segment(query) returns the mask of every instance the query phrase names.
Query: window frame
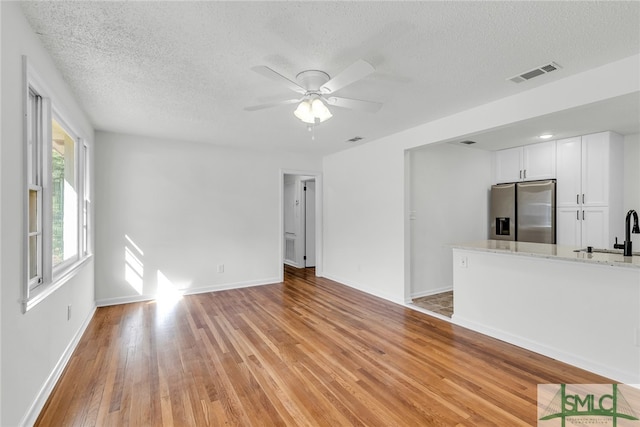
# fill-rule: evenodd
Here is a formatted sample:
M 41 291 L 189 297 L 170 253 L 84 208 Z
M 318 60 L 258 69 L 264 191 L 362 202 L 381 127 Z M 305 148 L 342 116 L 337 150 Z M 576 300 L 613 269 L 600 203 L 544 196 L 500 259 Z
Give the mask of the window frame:
M 42 121 L 42 116 L 46 110 L 46 98 L 42 98 L 39 94 L 30 88 L 28 88 L 27 110 L 32 116 L 30 121 L 29 117 L 25 117 L 26 124 L 25 129 L 26 135 L 27 155 L 26 166 L 28 199 L 27 206 L 28 213 L 27 239 L 40 236 L 36 249 L 35 269 L 36 273 L 34 277 L 31 276 L 31 253 L 30 240 L 27 245 L 28 258 L 27 262 L 29 266 L 27 276 L 29 291 L 32 291 L 43 283 L 44 279 L 43 253 L 44 236 L 43 221 L 42 150 L 42 128 L 37 124 Z M 36 219 L 35 230 L 31 230 L 31 201 L 30 197 L 32 191 L 36 191 Z
M 23 159 L 24 165 L 23 182 L 24 212 L 23 231 L 24 241 L 23 256 L 22 307 L 24 314 L 77 274 L 79 270 L 92 256 L 90 247 L 91 219 L 90 203 L 85 202 L 88 191 L 89 177 L 85 176 L 89 171 L 90 151 L 90 147 L 86 139 L 65 118 L 64 111 L 56 106 L 52 99 L 52 93 L 28 62 L 27 57 L 23 55 Z M 77 240 L 76 244 L 77 255 L 53 267 L 52 228 L 53 219 L 52 196 L 52 126 L 54 119 L 74 141 L 74 171 L 77 190 Z M 30 238 L 33 234 L 30 221 L 30 193 L 33 189 L 38 191 L 36 228 L 42 234 L 37 250 L 36 268 L 40 274 L 31 279 L 31 263 Z M 31 108 L 31 93 L 34 94 L 40 108 Z M 35 110 L 36 118 L 32 117 Z

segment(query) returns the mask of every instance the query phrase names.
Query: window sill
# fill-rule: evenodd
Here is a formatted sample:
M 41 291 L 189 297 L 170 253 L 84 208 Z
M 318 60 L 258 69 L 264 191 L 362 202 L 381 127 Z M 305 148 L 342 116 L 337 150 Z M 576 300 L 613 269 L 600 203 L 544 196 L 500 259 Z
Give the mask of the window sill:
M 22 301 L 22 309 L 23 313 L 26 313 L 49 296 L 77 274 L 81 268 L 83 268 L 93 256 L 91 253 L 80 260 L 72 264 L 67 268 L 57 277 L 55 281 L 49 284 L 42 285 L 40 289 L 36 289 L 34 294 L 28 299 Z

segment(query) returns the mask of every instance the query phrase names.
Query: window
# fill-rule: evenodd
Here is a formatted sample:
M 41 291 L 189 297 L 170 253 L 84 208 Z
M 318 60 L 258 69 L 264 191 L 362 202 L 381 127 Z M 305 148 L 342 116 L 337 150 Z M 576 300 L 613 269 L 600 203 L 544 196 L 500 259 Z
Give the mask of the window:
M 89 198 L 89 147 L 59 114 L 41 82 L 29 67 L 25 60 L 25 134 L 26 204 L 26 279 L 23 291 L 23 309 L 27 311 L 73 276 L 77 270 L 90 255 L 89 236 L 90 203 Z
M 79 254 L 78 225 L 78 186 L 76 169 L 76 144 L 74 138 L 70 136 L 70 132 L 64 129 L 54 118 L 52 124 L 51 165 L 52 231 L 52 259 L 54 268 L 77 259 Z
M 41 153 L 42 143 L 42 130 L 40 126 L 42 122 L 43 106 L 43 98 L 30 89 L 28 93 L 27 112 L 27 124 L 26 128 L 27 138 L 27 174 L 28 196 L 28 278 L 29 289 L 33 289 L 43 282 L 42 249 L 43 238 L 42 225 L 42 159 Z

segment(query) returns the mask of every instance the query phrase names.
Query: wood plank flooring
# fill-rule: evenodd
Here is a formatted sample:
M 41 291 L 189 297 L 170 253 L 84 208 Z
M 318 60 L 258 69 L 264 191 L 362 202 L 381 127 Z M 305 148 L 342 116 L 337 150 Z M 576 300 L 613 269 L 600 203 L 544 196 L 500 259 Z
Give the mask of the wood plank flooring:
M 313 270 L 285 268 L 285 283 L 187 296 L 174 304 L 150 302 L 99 308 L 36 423 L 41 426 L 219 426 L 224 425 L 425 426 L 536 425 L 536 384 L 541 383 L 608 383 L 612 381 L 381 299 L 313 275 Z

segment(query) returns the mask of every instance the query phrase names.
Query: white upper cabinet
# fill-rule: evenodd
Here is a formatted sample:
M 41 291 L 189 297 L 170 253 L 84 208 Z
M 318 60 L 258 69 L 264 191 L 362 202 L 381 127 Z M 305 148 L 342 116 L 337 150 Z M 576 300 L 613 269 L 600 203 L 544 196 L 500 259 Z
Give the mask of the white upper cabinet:
M 582 179 L 583 206 L 604 206 L 609 204 L 611 166 L 622 168 L 622 164 L 612 166 L 610 160 L 612 148 L 608 132 L 582 136 L 582 169 L 581 173 Z M 618 184 L 621 192 L 622 181 Z
M 611 178 L 620 175 L 622 147 L 610 131 L 601 133 L 565 139 L 557 141 L 557 206 L 609 206 L 612 194 L 621 191 L 622 182 L 616 179 L 616 184 L 612 186 Z
M 521 181 L 522 179 L 522 147 L 516 147 L 516 148 L 501 150 L 495 152 L 495 179 L 496 183 L 501 183 Z
M 582 192 L 582 165 L 582 137 L 575 137 L 557 141 L 557 172 L 556 203 L 558 207 L 573 207 L 581 203 L 580 199 Z
M 555 140 L 546 142 L 508 149 L 495 151 L 495 183 L 501 183 L 523 181 L 530 181 L 546 179 L 552 179 L 556 177 L 556 149 Z
M 539 180 L 556 178 L 556 141 L 545 142 L 529 145 L 523 147 L 523 179 L 528 181 L 531 180 Z

